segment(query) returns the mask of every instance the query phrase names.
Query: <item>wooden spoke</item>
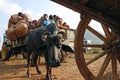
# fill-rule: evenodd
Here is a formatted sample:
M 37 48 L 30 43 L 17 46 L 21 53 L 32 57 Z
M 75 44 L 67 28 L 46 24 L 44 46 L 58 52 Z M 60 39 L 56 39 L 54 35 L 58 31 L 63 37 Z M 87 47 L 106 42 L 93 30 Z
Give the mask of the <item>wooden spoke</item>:
M 109 63 L 111 58 L 111 54 L 109 52 L 105 59 L 102 65 L 97 77 L 99 79 L 103 74 L 107 67 Z
M 117 80 L 117 62 L 116 55 L 113 54 L 112 57 L 112 62 L 111 60 L 112 64 L 112 71 L 113 77 L 112 75 L 112 80 Z
M 110 38 L 111 36 L 111 31 L 110 33 L 109 27 L 107 27 L 103 24 L 101 24 L 105 34 L 106 38 Z
M 81 73 L 86 80 L 94 80 L 95 77 L 94 76 L 90 71 L 87 66 L 85 62 L 85 59 L 83 53 L 83 47 L 84 33 L 86 29 L 86 28 L 91 20 L 91 18 L 90 18 L 85 15 L 86 16 L 82 17 L 81 21 L 78 26 L 77 29 L 75 43 L 74 50 L 75 48 L 75 57 L 78 68 Z
M 95 61 L 96 60 L 104 56 L 107 52 L 103 52 L 101 53 L 90 60 L 86 63 L 88 65 Z
M 100 48 L 104 48 L 104 45 L 95 44 L 92 44 L 88 45 L 83 45 L 83 47 L 91 47 Z
M 89 26 L 88 25 L 87 29 L 99 38 L 106 43 L 107 43 L 107 42 L 104 36 L 99 33 L 91 27 Z

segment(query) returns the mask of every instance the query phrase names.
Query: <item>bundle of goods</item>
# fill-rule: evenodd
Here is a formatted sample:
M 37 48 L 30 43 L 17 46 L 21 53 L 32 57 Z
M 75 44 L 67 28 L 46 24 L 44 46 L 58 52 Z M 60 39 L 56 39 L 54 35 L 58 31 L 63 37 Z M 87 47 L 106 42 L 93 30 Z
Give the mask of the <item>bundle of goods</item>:
M 22 17 L 21 17 L 16 14 L 15 14 L 11 16 L 9 20 L 8 27 L 8 28 L 13 27 L 15 27 L 15 24 L 19 22 L 21 19 L 22 21 Z
M 16 26 L 15 30 L 15 34 L 16 33 L 18 37 L 23 37 L 27 35 L 28 31 L 28 25 L 26 21 L 22 20 L 18 22 L 15 26 Z
M 20 20 L 16 25 L 15 23 L 14 27 L 7 28 L 9 29 L 7 30 L 6 31 L 7 39 L 16 40 L 21 37 L 23 37 L 27 35 L 28 31 L 28 25 L 26 21 L 22 20 Z
M 10 27 L 10 29 L 9 27 L 7 31 L 6 29 L 6 35 L 7 39 L 14 40 L 16 40 L 18 38 L 15 32 L 15 28 L 14 27 Z
M 18 16 L 18 14 L 15 14 L 11 16 L 10 20 L 12 20 L 15 24 L 19 22 L 21 19 L 22 21 L 22 17 Z

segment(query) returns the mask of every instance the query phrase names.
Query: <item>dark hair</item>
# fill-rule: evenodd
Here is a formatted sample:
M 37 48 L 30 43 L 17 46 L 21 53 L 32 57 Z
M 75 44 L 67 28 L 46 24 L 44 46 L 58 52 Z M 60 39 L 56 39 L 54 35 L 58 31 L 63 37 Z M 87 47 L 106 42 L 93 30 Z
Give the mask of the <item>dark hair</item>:
M 49 19 L 53 19 L 53 16 L 51 15 L 49 15 Z
M 49 16 L 46 14 L 42 15 L 45 16 Z
M 20 17 L 23 13 L 22 12 L 18 12 L 18 14 Z
M 53 17 L 58 17 L 55 15 L 53 15 Z

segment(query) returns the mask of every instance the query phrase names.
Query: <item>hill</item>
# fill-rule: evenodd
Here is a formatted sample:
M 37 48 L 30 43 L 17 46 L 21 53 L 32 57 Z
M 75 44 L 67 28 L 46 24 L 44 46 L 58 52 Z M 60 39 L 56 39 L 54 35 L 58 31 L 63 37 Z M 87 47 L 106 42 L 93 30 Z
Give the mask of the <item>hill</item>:
M 90 43 L 98 44 L 102 44 L 104 42 L 100 40 L 102 39 L 100 39 L 94 35 L 94 34 L 87 30 L 86 30 L 85 34 L 84 39 L 90 40 L 92 42 Z M 102 34 L 102 33 L 101 32 L 101 34 Z M 103 33 L 103 35 L 104 35 L 104 34 Z

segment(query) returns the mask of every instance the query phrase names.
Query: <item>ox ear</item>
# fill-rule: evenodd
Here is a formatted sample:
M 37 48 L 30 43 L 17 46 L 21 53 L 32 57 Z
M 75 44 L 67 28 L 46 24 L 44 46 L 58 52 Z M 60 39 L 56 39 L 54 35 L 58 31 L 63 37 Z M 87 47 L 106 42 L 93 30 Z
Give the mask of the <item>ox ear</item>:
M 62 44 L 62 50 L 66 52 L 74 53 L 73 49 L 71 47 L 67 45 Z
M 48 31 L 46 31 L 42 33 L 41 38 L 43 42 L 46 42 L 46 39 L 51 35 L 53 35 Z
M 56 34 L 59 36 L 63 39 L 65 40 L 67 37 L 66 33 L 62 31 L 60 31 Z

